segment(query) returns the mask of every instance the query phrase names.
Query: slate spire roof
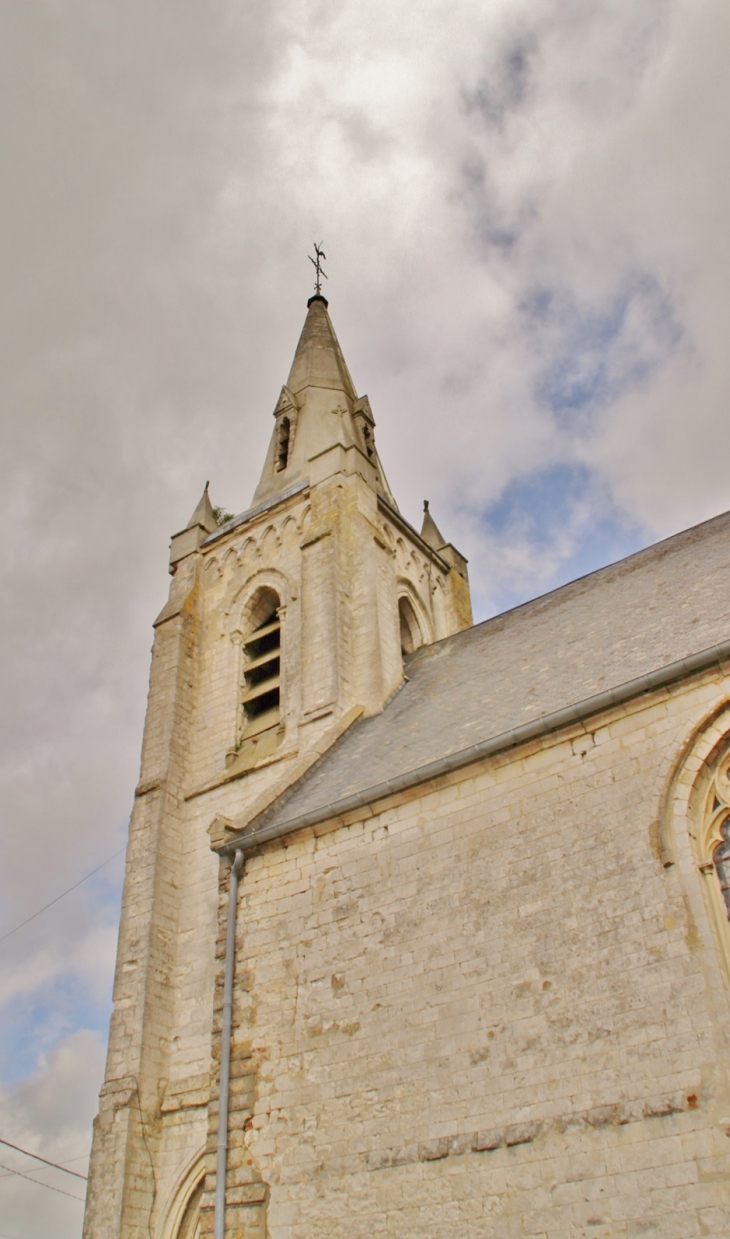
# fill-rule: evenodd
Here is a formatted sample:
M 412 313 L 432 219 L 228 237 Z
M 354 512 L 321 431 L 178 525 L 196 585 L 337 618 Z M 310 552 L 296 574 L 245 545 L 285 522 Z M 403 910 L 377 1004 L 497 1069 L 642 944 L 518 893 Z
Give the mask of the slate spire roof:
M 366 461 L 363 474 L 392 505 L 396 506 L 383 472 L 374 442 L 374 421 L 367 396 L 358 396 L 328 312 L 328 302 L 320 293 L 309 298 L 307 314 L 289 373 L 274 410 L 275 424 L 259 484 L 253 498 L 253 506 L 275 500 L 293 487 L 308 482 L 312 460 L 321 459 L 335 448 L 356 449 Z M 337 472 L 342 467 L 332 456 L 332 471 Z
M 307 315 L 295 353 L 286 386 L 295 397 L 309 386 L 341 392 L 354 402 L 358 397 L 346 364 L 328 312 L 328 302 L 322 295 L 315 295 L 309 299 Z

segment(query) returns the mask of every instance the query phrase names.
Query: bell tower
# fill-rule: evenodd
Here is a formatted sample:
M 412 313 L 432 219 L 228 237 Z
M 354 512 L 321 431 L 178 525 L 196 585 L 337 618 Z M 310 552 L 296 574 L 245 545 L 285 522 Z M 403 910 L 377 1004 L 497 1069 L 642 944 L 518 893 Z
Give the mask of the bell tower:
M 404 655 L 472 623 L 466 562 L 439 532 L 428 510 L 419 533 L 400 514 L 377 453 L 375 420 L 367 396 L 358 396 L 335 334 L 324 296 L 312 296 L 290 371 L 274 407 L 271 442 L 250 508 L 219 526 L 206 488 L 186 527 L 171 539 L 169 598 L 156 621 L 140 778 L 131 819 L 106 1074 L 95 1128 L 84 1239 L 132 1239 L 149 1233 L 174 1239 L 209 1232 L 211 1202 L 208 1106 L 216 1105 L 218 1018 L 215 1002 L 218 865 L 209 844 L 242 827 L 298 780 L 359 716 L 379 713 L 404 679 Z M 247 1204 L 256 1205 L 255 1168 L 243 1171 L 253 1177 Z
M 375 421 L 367 396 L 358 397 L 337 339 L 324 297 L 318 293 L 308 301 L 307 316 L 288 377 L 275 406 L 271 440 L 251 508 L 206 537 L 200 547 L 213 623 L 220 622 L 236 652 L 229 672 L 222 665 L 219 672 L 240 693 L 235 719 L 225 750 L 228 778 L 287 754 L 305 752 L 312 740 L 353 709 L 375 714 L 402 680 L 402 653 L 454 632 L 471 621 L 465 560 L 443 540 L 429 514 L 420 535 L 402 518 L 387 482 L 375 442 Z

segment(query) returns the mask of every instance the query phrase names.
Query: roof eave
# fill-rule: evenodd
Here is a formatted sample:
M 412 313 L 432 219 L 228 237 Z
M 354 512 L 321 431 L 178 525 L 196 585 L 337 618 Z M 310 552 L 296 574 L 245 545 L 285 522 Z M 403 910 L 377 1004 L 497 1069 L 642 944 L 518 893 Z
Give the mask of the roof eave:
M 231 854 L 238 849 L 250 852 L 262 845 L 290 835 L 298 830 L 338 818 L 489 757 L 534 740 L 657 690 L 716 665 L 730 661 L 730 639 L 720 643 L 551 713 L 407 772 L 392 779 L 267 828 L 266 821 L 272 810 L 260 815 L 258 828 L 255 821 L 227 840 L 219 850 L 221 854 Z

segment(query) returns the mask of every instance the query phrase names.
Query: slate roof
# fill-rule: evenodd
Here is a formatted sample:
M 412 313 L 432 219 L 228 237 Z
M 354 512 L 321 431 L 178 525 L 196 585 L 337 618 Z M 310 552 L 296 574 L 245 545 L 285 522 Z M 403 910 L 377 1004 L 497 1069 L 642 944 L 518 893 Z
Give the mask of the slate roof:
M 396 778 L 415 769 L 652 672 L 730 639 L 730 513 L 726 513 L 505 613 L 417 651 L 406 662 L 407 680 L 379 715 L 357 721 L 309 773 L 289 790 L 253 826 L 269 830 Z

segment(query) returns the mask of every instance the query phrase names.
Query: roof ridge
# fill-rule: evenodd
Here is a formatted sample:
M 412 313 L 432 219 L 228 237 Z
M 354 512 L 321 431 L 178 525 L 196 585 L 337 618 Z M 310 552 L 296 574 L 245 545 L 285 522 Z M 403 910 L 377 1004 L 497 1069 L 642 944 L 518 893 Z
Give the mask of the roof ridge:
M 579 585 L 633 562 L 632 566 L 638 566 L 636 562 L 673 543 L 677 545 L 687 540 L 701 529 L 714 524 L 719 524 L 724 520 L 730 522 L 730 509 L 716 515 L 642 548 L 562 584 L 484 619 L 458 632 L 420 647 L 411 658 L 415 660 L 422 651 L 429 651 L 448 642 L 453 642 L 489 625 L 494 624 L 530 607 L 544 604 Z

